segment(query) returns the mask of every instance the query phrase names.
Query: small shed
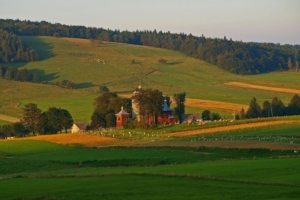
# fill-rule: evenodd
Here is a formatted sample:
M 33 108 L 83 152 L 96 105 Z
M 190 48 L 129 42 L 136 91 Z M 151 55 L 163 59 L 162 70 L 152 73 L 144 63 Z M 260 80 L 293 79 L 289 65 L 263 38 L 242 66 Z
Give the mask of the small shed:
M 71 133 L 81 133 L 86 132 L 87 128 L 90 124 L 86 122 L 75 122 L 72 127 Z
M 123 128 L 124 124 L 130 119 L 130 114 L 123 110 L 123 107 L 121 107 L 121 111 L 119 113 L 115 114 L 116 116 L 116 128 Z

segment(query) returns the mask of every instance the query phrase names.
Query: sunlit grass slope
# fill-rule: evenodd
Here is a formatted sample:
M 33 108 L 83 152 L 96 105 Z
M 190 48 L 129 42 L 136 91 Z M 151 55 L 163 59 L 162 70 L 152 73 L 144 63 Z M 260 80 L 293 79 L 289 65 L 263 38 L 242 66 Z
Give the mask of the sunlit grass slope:
M 44 110 L 50 106 L 54 106 L 68 109 L 76 120 L 83 121 L 89 121 L 93 109 L 92 102 L 99 95 L 97 91 L 98 86 L 102 84 L 107 85 L 111 91 L 117 92 L 130 93 L 141 83 L 143 87 L 157 88 L 168 95 L 185 91 L 188 98 L 194 98 L 227 102 L 231 103 L 248 104 L 252 97 L 256 97 L 260 103 L 275 96 L 287 103 L 293 95 L 278 92 L 230 86 L 223 84 L 229 82 L 241 82 L 280 87 L 297 88 L 298 74 L 287 73 L 269 74 L 254 76 L 241 76 L 229 73 L 215 66 L 198 59 L 192 58 L 178 52 L 155 48 L 115 43 L 94 43 L 89 40 L 62 38 L 21 36 L 24 42 L 36 49 L 40 56 L 40 61 L 36 62 L 13 64 L 17 67 L 25 67 L 32 72 L 41 74 L 44 80 L 54 82 L 66 79 L 76 83 L 79 89 L 73 90 L 64 89 L 54 86 L 39 84 L 12 82 L 0 79 L 0 113 L 20 117 L 22 105 L 31 102 L 36 103 Z M 161 58 L 167 59 L 167 65 L 162 65 L 157 61 Z M 133 59 L 136 64 L 131 64 Z M 273 76 L 282 78 L 272 78 Z

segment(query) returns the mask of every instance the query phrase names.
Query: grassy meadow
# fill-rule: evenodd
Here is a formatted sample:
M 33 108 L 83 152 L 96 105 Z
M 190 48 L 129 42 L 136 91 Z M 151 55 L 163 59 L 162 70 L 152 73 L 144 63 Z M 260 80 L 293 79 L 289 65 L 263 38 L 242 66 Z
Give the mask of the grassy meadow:
M 229 149 L 201 147 L 121 147 L 91 148 L 60 145 L 43 141 L 32 141 L 10 141 L 0 142 L 0 199 L 7 199 L 97 199 L 101 198 L 108 199 L 191 199 L 207 198 L 212 199 L 273 199 L 297 199 L 299 195 L 299 183 L 300 177 L 297 171 L 300 165 L 299 155 L 290 150 L 246 149 L 229 148 Z M 14 185 L 20 185 L 16 194 Z
M 33 73 L 38 72 L 45 81 L 55 82 L 67 79 L 76 83 L 78 89 L 70 90 L 51 85 L 15 82 L 1 79 L 0 84 L 0 107 L 0 113 L 17 117 L 21 117 L 22 112 L 21 108 L 27 103 L 31 102 L 36 103 L 44 110 L 51 106 L 59 107 L 68 109 L 76 121 L 89 121 L 92 113 L 94 99 L 99 95 L 98 90 L 99 85 L 107 85 L 111 91 L 130 94 L 141 82 L 143 87 L 157 88 L 167 95 L 185 91 L 188 98 L 212 100 L 237 104 L 249 104 L 251 98 L 256 97 L 260 103 L 276 96 L 287 104 L 293 95 L 280 92 L 257 90 L 259 89 L 241 88 L 223 84 L 231 81 L 263 85 L 275 87 L 293 88 L 297 89 L 299 73 L 275 73 L 247 76 L 242 76 L 229 73 L 215 66 L 198 59 L 192 58 L 178 52 L 143 46 L 137 46 L 118 43 L 94 43 L 89 40 L 64 38 L 21 36 L 22 40 L 38 51 L 41 61 L 26 63 L 17 63 L 13 66 L 20 68 L 26 68 Z M 161 58 L 167 59 L 167 64 L 163 65 L 157 61 Z M 187 111 L 201 112 L 202 110 L 188 108 Z M 230 112 L 224 112 L 221 116 L 230 116 Z M 133 59 L 136 64 L 131 64 Z

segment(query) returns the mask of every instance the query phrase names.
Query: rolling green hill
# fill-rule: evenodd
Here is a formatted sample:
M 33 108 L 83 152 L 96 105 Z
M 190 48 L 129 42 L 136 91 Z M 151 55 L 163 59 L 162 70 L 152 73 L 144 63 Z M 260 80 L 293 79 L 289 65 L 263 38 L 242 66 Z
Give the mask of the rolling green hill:
M 19 68 L 26 68 L 33 73 L 39 73 L 45 81 L 55 82 L 66 79 L 76 83 L 78 89 L 70 90 L 51 85 L 28 83 L 0 80 L 0 113 L 20 117 L 23 105 L 30 102 L 36 103 L 44 110 L 51 106 L 61 107 L 70 111 L 76 121 L 89 121 L 93 108 L 93 100 L 99 95 L 98 90 L 99 85 L 107 85 L 111 91 L 122 93 L 131 93 L 141 82 L 143 87 L 151 87 L 161 90 L 164 94 L 171 95 L 177 92 L 186 92 L 188 98 L 194 98 L 244 104 L 248 104 L 252 97 L 256 97 L 259 103 L 276 96 L 286 104 L 291 100 L 292 94 L 254 89 L 240 88 L 223 84 L 231 81 L 278 87 L 292 88 L 297 89 L 299 81 L 299 73 L 275 73 L 247 76 L 243 76 L 232 74 L 201 60 L 189 57 L 179 52 L 156 48 L 108 42 L 98 43 L 83 39 L 25 36 L 20 38 L 28 45 L 34 48 L 39 54 L 40 61 L 27 63 L 17 63 L 12 65 Z M 164 66 L 157 61 L 162 58 L 168 61 Z M 136 64 L 131 64 L 133 59 Z M 189 109 L 196 112 L 196 109 Z

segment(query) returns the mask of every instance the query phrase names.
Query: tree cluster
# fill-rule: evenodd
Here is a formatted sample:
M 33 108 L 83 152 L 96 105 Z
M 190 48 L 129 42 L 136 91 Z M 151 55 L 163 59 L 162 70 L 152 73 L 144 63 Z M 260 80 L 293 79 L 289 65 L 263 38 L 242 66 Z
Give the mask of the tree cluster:
M 79 26 L 73 26 L 63 25 L 58 23 L 54 24 L 44 21 L 36 22 L 5 19 L 0 19 L 0 28 L 19 35 L 38 35 L 68 37 L 94 39 L 105 41 L 119 42 L 131 44 L 151 46 L 156 47 L 179 51 L 191 56 L 202 59 L 233 73 L 240 74 L 253 74 L 264 73 L 272 71 L 291 70 L 298 70 L 300 59 L 300 45 L 283 45 L 271 43 L 261 43 L 234 41 L 225 37 L 223 39 L 213 38 L 207 38 L 203 35 L 199 37 L 182 33 L 178 34 L 173 34 L 169 32 L 145 31 L 138 31 L 133 32 L 114 30 L 106 30 L 102 28 L 98 28 Z
M 29 82 L 40 83 L 41 81 L 41 76 L 37 73 L 31 74 L 26 68 L 22 69 L 18 69 L 9 65 L 5 64 L 0 64 L 0 78 L 6 79 L 7 80 L 11 80 L 25 82 Z
M 108 92 L 106 92 L 101 95 L 95 99 L 94 104 L 94 111 L 91 117 L 91 124 L 90 128 L 92 129 L 96 129 L 108 127 L 115 127 L 116 125 L 116 118 L 115 114 L 121 110 L 121 107 L 123 107 L 125 111 L 129 112 L 127 113 L 132 113 L 132 110 L 131 99 L 119 97 L 116 93 Z
M 50 107 L 47 111 L 43 112 L 38 108 L 36 104 L 30 103 L 26 104 L 23 110 L 23 117 L 21 121 L 21 124 L 25 126 L 26 128 L 27 129 L 35 135 L 36 133 L 43 134 L 55 134 L 59 132 L 63 131 L 67 132 L 67 129 L 71 128 L 74 122 L 72 117 L 70 113 L 66 110 L 60 108 Z
M 136 91 L 132 97 L 133 101 L 137 103 L 139 109 L 139 113 L 141 117 L 141 121 L 144 121 L 143 117 L 146 116 L 152 116 L 154 120 L 153 124 L 157 124 L 157 119 L 162 113 L 162 107 L 164 100 L 164 98 L 162 92 L 156 89 L 149 88 L 145 89 L 141 88 L 138 88 L 134 91 Z
M 0 28 L 0 63 L 22 62 L 37 61 L 38 59 L 38 55 L 36 51 L 22 42 L 22 40 L 16 36 L 13 32 L 9 32 L 4 30 Z
M 1 126 L 0 127 L 0 138 L 15 137 L 22 137 L 26 136 L 30 132 L 22 123 L 18 122 L 15 123 Z
M 252 98 L 250 102 L 248 110 L 245 112 L 243 108 L 238 116 L 237 114 L 237 119 L 244 119 L 264 117 L 286 116 L 293 115 L 300 115 L 300 98 L 298 95 L 294 95 L 291 99 L 289 104 L 286 107 L 284 104 L 281 100 L 276 97 L 274 97 L 271 101 L 267 100 L 263 102 L 263 103 L 261 107 L 257 102 L 256 98 Z
M 56 83 L 54 84 L 63 88 L 70 89 L 75 89 L 76 88 L 76 84 L 68 80 L 64 80 L 60 81 L 54 82 Z
M 212 120 L 212 121 L 216 120 L 220 120 L 221 118 L 222 117 L 218 114 L 220 113 L 215 113 L 213 112 L 212 114 L 210 110 L 204 110 L 202 113 L 202 120 L 207 121 Z

